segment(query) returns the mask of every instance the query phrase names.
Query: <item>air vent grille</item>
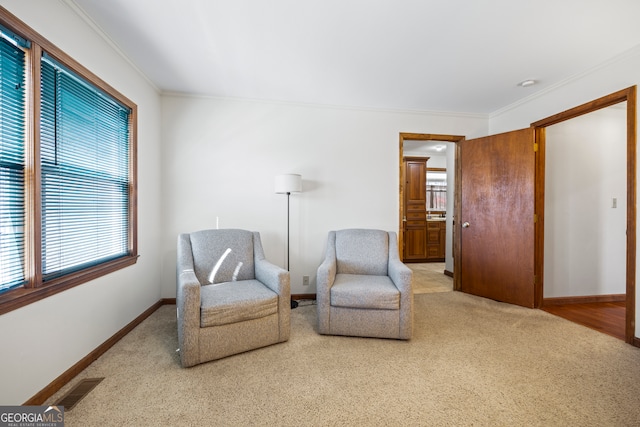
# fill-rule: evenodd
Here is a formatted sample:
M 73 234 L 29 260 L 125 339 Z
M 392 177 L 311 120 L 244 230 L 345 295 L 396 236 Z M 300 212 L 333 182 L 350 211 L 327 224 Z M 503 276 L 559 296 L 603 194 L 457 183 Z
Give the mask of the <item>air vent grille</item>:
M 105 378 L 88 378 L 82 380 L 55 404 L 55 405 L 60 406 L 64 406 L 65 411 L 69 411 L 82 399 Z

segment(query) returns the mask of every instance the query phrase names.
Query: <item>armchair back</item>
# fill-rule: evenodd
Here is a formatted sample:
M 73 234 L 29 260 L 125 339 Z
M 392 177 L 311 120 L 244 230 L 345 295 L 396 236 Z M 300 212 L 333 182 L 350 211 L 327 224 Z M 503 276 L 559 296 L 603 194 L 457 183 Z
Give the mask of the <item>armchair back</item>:
M 254 240 L 252 231 L 233 229 L 210 229 L 190 233 L 190 240 L 195 274 L 201 284 L 231 282 L 235 273 L 237 280 L 250 280 L 255 279 L 254 250 Z M 216 267 L 215 274 L 211 274 Z
M 335 250 L 338 274 L 354 274 L 384 276 L 388 276 L 389 248 L 389 237 L 387 232 L 382 230 L 360 229 L 348 229 L 336 231 L 335 244 Z

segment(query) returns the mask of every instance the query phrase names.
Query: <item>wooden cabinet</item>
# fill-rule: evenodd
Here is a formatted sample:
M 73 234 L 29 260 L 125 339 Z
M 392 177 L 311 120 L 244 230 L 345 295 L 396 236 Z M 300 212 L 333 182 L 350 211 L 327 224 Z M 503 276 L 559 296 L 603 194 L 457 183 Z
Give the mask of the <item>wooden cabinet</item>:
M 446 224 L 444 220 L 433 220 L 431 221 L 427 221 L 427 259 L 430 261 L 444 261 L 445 257 L 446 237 Z
M 427 248 L 426 193 L 426 166 L 428 158 L 404 158 L 405 183 L 404 206 L 404 237 L 403 260 L 406 262 L 426 262 L 428 257 Z
M 438 206 L 433 203 L 434 197 L 434 187 L 438 187 L 438 191 L 446 190 L 446 186 L 438 185 L 439 181 L 432 184 L 431 192 L 427 191 L 427 172 L 432 169 L 427 168 L 428 157 L 404 157 L 404 216 L 403 221 L 404 227 L 403 258 L 404 262 L 443 262 L 445 258 L 446 225 L 444 220 L 427 220 L 428 215 L 434 214 L 433 208 L 430 212 L 427 197 L 431 194 L 432 202 L 431 206 L 438 209 L 435 214 L 443 213 L 447 198 L 443 199 L 441 194 Z M 445 170 L 433 168 L 433 170 L 442 175 Z

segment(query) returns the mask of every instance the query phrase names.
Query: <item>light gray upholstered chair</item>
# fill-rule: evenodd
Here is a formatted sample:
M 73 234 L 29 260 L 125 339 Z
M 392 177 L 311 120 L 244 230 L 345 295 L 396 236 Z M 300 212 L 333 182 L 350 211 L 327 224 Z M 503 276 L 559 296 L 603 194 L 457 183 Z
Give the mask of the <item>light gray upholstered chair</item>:
M 413 304 L 412 271 L 399 260 L 396 233 L 379 230 L 347 229 L 329 232 L 325 258 L 317 271 L 317 312 L 319 333 L 323 334 L 402 339 L 412 338 L 413 322 Z
M 179 235 L 177 243 L 177 321 L 181 366 L 187 367 L 288 340 L 290 335 L 290 279 L 289 272 L 268 262 L 265 258 L 259 233 L 235 229 L 205 230 Z

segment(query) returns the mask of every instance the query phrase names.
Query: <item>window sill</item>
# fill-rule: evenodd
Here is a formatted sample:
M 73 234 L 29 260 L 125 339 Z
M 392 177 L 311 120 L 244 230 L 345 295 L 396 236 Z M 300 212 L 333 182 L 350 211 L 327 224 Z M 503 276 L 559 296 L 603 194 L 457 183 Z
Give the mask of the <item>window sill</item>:
M 8 291 L 0 295 L 0 315 L 1 315 L 36 302 L 79 285 L 98 278 L 126 267 L 133 265 L 137 262 L 138 255 L 131 255 L 105 263 L 58 278 L 41 286 L 33 288 L 19 288 Z

